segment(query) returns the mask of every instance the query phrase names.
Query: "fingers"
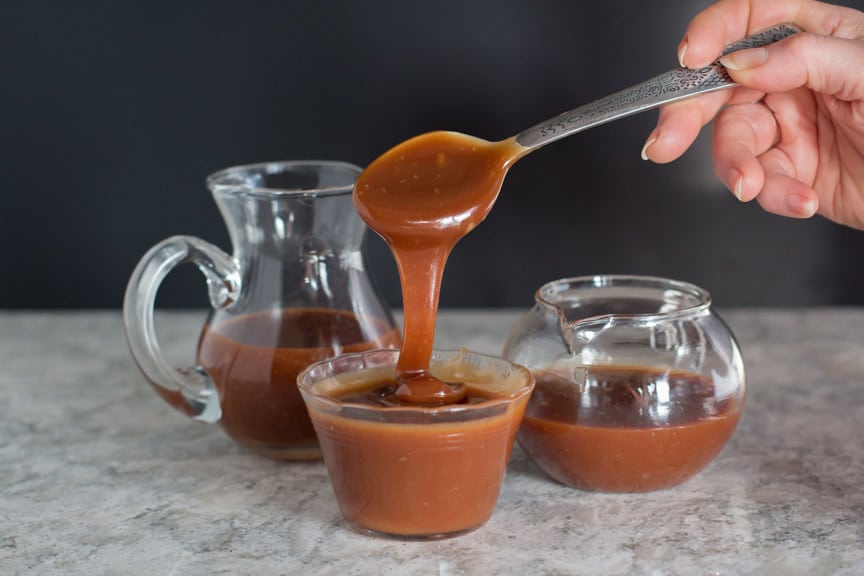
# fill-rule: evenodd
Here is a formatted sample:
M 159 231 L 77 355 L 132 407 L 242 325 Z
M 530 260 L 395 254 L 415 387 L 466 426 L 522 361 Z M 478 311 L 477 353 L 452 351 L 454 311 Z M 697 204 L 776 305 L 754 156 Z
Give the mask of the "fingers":
M 819 207 L 818 197 L 812 188 L 797 178 L 795 167 L 783 151 L 778 148 L 771 148 L 758 157 L 744 152 L 735 168 L 729 170 L 726 177 L 738 178 L 736 185 L 739 189 L 733 191 L 740 200 L 747 201 L 755 198 L 764 211 L 782 216 L 796 218 L 810 218 L 816 213 Z
M 720 60 L 735 81 L 742 85 L 764 92 L 782 92 L 802 87 L 849 102 L 864 100 L 864 76 L 860 73 L 864 68 L 864 41 L 844 39 L 808 34 L 799 34 L 767 47 L 744 50 L 727 55 Z
M 642 150 L 642 158 L 660 163 L 670 162 L 680 157 L 695 140 L 700 130 L 725 105 L 758 100 L 765 93 L 787 90 L 802 86 L 849 101 L 864 99 L 864 77 L 856 72 L 864 68 L 864 42 L 842 39 L 847 38 L 864 38 L 864 14 L 854 10 L 810 0 L 720 0 L 695 17 L 692 21 L 679 49 L 679 57 L 683 64 L 692 67 L 702 66 L 715 60 L 726 45 L 749 34 L 780 22 L 793 22 L 817 34 L 799 34 L 763 49 L 740 51 L 721 59 L 740 86 L 733 91 L 726 90 L 666 106 L 661 110 L 655 130 L 648 136 Z M 834 38 L 818 34 L 838 34 L 843 38 Z
M 770 149 L 775 143 L 778 137 L 778 129 L 772 113 L 767 107 L 760 103 L 737 105 L 727 109 L 718 117 L 713 136 L 714 166 L 717 175 L 740 201 L 750 201 L 758 195 L 764 185 L 764 171 L 757 157 Z
M 643 146 L 642 158 L 665 163 L 680 157 L 712 118 L 716 117 L 713 149 L 716 174 L 742 202 L 755 199 L 767 211 L 784 216 L 804 218 L 812 216 L 821 207 L 813 186 L 825 178 L 818 151 L 832 143 L 837 131 L 860 122 L 864 92 L 864 12 L 812 0 L 719 0 L 692 19 L 677 52 L 682 65 L 695 69 L 716 61 L 726 45 L 766 28 L 784 22 L 796 24 L 806 31 L 766 47 L 736 52 L 720 59 L 739 87 L 672 104 L 661 109 L 657 126 Z M 829 214 L 835 204 L 827 194 L 822 210 Z M 835 116 L 824 118 L 826 108 Z
M 784 2 L 764 2 L 757 0 L 721 0 L 707 8 L 692 19 L 679 46 L 678 52 L 680 64 L 692 68 L 706 66 L 718 58 L 725 46 L 743 38 L 752 33 L 781 22 L 791 22 L 805 0 L 788 0 Z
M 758 203 L 765 211 L 782 216 L 797 218 L 808 218 L 813 216 L 819 208 L 818 198 L 813 189 L 798 179 L 790 172 L 791 164 L 779 149 L 773 149 L 759 159 L 764 171 L 764 182 L 761 190 L 757 198 Z
M 803 218 L 812 216 L 818 208 L 818 200 L 811 186 L 817 167 L 814 155 L 816 133 L 804 126 L 813 121 L 800 113 L 809 97 L 804 90 L 786 95 L 768 95 L 764 101 L 727 107 L 716 119 L 713 140 L 714 167 L 717 175 L 740 201 L 749 201 L 755 198 L 765 210 L 780 215 Z
M 707 8 L 692 19 L 678 48 L 679 60 L 683 66 L 694 68 L 705 66 L 717 59 L 725 46 L 761 30 L 780 23 L 793 23 L 814 34 L 842 38 L 861 38 L 864 33 L 864 14 L 853 9 L 810 0 L 721 0 Z
M 696 139 L 702 127 L 711 121 L 721 107 L 729 101 L 733 92 L 729 90 L 723 90 L 665 105 L 660 109 L 657 126 L 648 137 L 642 149 L 642 159 L 660 163 L 670 162 L 681 156 Z

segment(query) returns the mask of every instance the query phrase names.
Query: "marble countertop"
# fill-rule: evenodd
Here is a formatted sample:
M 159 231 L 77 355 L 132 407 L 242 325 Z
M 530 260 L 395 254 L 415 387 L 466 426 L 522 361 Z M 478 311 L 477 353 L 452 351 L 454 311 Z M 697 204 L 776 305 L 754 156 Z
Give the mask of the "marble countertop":
M 719 457 L 699 475 L 675 489 L 645 494 L 602 494 L 577 491 L 549 481 L 516 447 L 493 518 L 484 527 L 466 536 L 437 542 L 399 542 L 360 535 L 343 526 L 323 463 L 273 463 L 235 446 L 217 426 L 194 423 L 165 405 L 141 378 L 126 349 L 119 312 L 0 312 L 0 572 L 4 574 L 382 574 L 649 574 L 653 575 L 698 574 L 864 574 L 864 309 L 746 310 L 720 311 L 740 340 L 748 376 L 748 405 L 735 435 Z M 438 346 L 497 353 L 519 314 L 511 311 L 444 311 L 439 322 Z M 163 347 L 187 364 L 204 316 L 196 312 L 160 313 L 157 326 Z

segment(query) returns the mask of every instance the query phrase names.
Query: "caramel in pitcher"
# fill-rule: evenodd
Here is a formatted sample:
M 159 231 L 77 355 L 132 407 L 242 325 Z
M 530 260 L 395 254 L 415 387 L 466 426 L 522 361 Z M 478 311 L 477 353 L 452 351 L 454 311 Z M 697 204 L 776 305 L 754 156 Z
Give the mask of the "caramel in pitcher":
M 204 328 L 198 348 L 198 361 L 214 381 L 220 396 L 223 414 L 220 423 L 224 430 L 241 445 L 277 458 L 280 450 L 291 449 L 294 459 L 300 459 L 303 452 L 311 459 L 320 457 L 316 435 L 296 385 L 297 375 L 311 363 L 339 354 L 396 346 L 400 337 L 396 329 L 367 320 L 362 325 L 352 313 L 327 309 L 284 309 L 239 316 Z M 373 327 L 374 333 L 364 332 L 364 327 Z

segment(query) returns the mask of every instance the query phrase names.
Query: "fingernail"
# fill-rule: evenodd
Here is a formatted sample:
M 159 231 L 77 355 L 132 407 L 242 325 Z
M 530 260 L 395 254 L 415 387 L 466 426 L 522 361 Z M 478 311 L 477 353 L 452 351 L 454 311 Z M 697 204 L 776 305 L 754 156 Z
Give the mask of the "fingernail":
M 641 152 L 641 156 L 642 160 L 646 161 L 650 160 L 648 156 L 647 151 L 650 146 L 656 142 L 659 136 L 655 131 L 649 136 L 642 148 Z
M 684 67 L 684 59 L 688 47 L 687 40 L 686 36 L 679 47 L 677 55 L 680 66 Z
M 743 181 L 743 176 L 736 170 L 730 170 L 729 176 L 727 180 L 727 184 L 735 196 L 739 201 L 743 201 L 742 199 Z
M 795 215 L 806 218 L 812 217 L 816 213 L 817 207 L 817 202 L 812 197 L 798 194 L 791 194 L 785 197 L 785 203 L 788 210 Z
M 748 49 L 734 52 L 720 58 L 720 63 L 727 68 L 733 70 L 743 70 L 757 67 L 766 61 L 768 54 L 768 50 L 763 47 L 758 48 Z

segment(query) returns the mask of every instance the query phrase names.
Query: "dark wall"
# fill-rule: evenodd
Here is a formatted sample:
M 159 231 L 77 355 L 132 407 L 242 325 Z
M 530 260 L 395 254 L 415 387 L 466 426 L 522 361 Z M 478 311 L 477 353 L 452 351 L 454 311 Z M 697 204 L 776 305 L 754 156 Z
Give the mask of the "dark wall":
M 139 257 L 156 241 L 177 233 L 198 235 L 228 249 L 227 233 L 203 181 L 208 173 L 230 165 L 280 159 L 340 159 L 363 165 L 398 142 L 426 130 L 451 129 L 490 139 L 501 139 L 554 115 L 674 67 L 676 47 L 687 21 L 708 2 L 687 0 L 608 0 L 601 2 L 507 0 L 408 2 L 190 0 L 182 2 L 131 1 L 3 0 L 0 6 L 0 177 L 5 201 L 0 211 L 3 272 L 0 307 L 120 307 L 127 278 Z M 565 139 L 521 160 L 509 173 L 498 203 L 486 221 L 456 248 L 446 271 L 442 295 L 443 306 L 528 306 L 538 285 L 557 277 L 598 273 L 634 273 L 664 275 L 695 282 L 712 291 L 719 305 L 798 304 L 864 304 L 864 234 L 821 220 L 793 221 L 765 214 L 755 205 L 740 205 L 714 178 L 707 135 L 682 159 L 665 167 L 643 162 L 638 153 L 657 116 L 651 111 Z M 168 280 L 159 298 L 162 306 L 203 306 L 207 302 L 202 280 L 194 269 L 184 269 Z M 369 237 L 370 266 L 391 304 L 399 306 L 398 280 L 388 250 L 377 237 Z M 847 3 L 864 9 L 864 0 Z

